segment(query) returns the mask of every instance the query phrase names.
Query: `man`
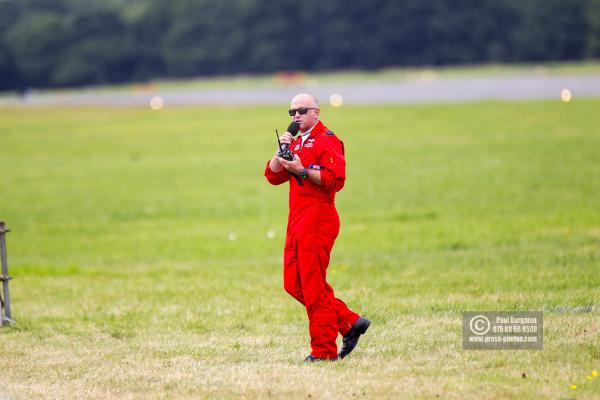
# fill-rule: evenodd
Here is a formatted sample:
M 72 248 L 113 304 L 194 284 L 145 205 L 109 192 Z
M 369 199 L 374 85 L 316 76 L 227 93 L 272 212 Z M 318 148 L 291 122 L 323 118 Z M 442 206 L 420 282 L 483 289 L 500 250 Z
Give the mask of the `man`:
M 359 338 L 369 327 L 370 321 L 353 312 L 340 300 L 335 297 L 333 290 L 326 280 L 326 273 L 332 248 L 339 231 L 339 219 L 334 203 L 335 193 L 343 188 L 345 181 L 345 160 L 343 143 L 319 121 L 320 108 L 315 96 L 303 93 L 293 97 L 289 112 L 293 122 L 299 124 L 300 135 L 294 139 L 289 131 L 281 137 L 281 143 L 293 151 L 294 158 L 291 162 L 280 157 L 279 151 L 266 165 L 265 175 L 270 184 L 277 185 L 290 181 L 288 226 L 284 251 L 284 287 L 287 292 L 305 306 L 308 316 L 312 350 L 306 361 L 311 362 L 323 360 L 338 360 L 336 340 L 338 332 L 343 336 L 343 345 L 338 358 L 345 358 L 356 346 Z

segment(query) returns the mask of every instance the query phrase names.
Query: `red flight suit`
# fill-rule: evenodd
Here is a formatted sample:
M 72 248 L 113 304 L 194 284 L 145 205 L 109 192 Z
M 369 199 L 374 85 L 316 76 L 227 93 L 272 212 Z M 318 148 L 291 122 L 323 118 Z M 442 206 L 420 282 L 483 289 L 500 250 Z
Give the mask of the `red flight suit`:
M 331 250 L 339 231 L 339 218 L 334 203 L 335 193 L 343 188 L 345 180 L 345 160 L 343 143 L 318 120 L 303 146 L 300 135 L 291 143 L 290 149 L 301 158 L 302 165 L 306 168 L 320 170 L 321 185 L 316 184 L 305 178 L 300 185 L 295 177 L 285 169 L 277 173 L 271 171 L 268 161 L 265 173 L 267 180 L 274 186 L 290 181 L 288 226 L 284 251 L 284 287 L 287 292 L 305 306 L 308 316 L 312 351 L 312 355 L 319 358 L 337 358 L 337 349 L 336 340 L 338 332 L 344 337 L 360 316 L 349 309 L 344 302 L 336 298 L 332 288 L 326 281 L 326 270 L 329 263 Z

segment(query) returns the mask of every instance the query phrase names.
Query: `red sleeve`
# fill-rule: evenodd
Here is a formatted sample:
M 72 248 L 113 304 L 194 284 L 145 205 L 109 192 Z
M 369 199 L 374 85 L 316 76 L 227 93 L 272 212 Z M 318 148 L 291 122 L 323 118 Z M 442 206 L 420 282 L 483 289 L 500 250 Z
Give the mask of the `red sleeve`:
M 264 175 L 271 184 L 275 185 L 279 185 L 288 181 L 289 179 L 289 174 L 287 170 L 283 168 L 280 172 L 276 173 L 271 170 L 270 165 L 270 159 L 267 163 Z
M 334 137 L 330 137 L 326 142 L 320 155 L 321 175 L 321 185 L 328 191 L 334 191 L 336 192 L 342 189 L 344 185 L 346 177 L 345 168 L 346 170 L 346 163 L 343 148 L 343 143 Z

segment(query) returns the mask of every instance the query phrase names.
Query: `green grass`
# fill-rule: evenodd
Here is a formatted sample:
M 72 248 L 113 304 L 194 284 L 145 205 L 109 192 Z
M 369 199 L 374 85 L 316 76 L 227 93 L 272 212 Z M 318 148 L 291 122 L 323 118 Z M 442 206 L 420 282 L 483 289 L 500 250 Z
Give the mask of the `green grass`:
M 448 78 L 506 76 L 527 74 L 540 75 L 569 75 L 596 74 L 600 73 L 600 60 L 590 60 L 582 62 L 566 62 L 519 64 L 488 64 L 434 67 L 407 67 L 385 68 L 371 71 L 357 70 L 348 70 L 310 73 L 300 72 L 296 75 L 277 74 L 229 76 L 176 80 L 157 80 L 150 83 L 150 87 L 158 88 L 162 90 L 175 89 L 202 89 L 232 87 L 264 87 L 294 84 L 307 84 L 315 85 L 333 83 L 354 82 L 417 80 L 427 80 Z M 117 86 L 126 89 L 144 89 L 144 86 Z M 107 90 L 113 90 L 116 86 L 108 86 Z
M 600 378 L 585 378 L 600 365 L 600 99 L 561 101 L 323 108 L 323 121 L 343 138 L 347 150 L 348 182 L 336 200 L 343 224 L 327 275 L 338 296 L 374 323 L 353 354 L 340 363 L 306 366 L 301 361 L 309 351 L 305 310 L 283 291 L 281 260 L 287 210 L 287 188 L 270 186 L 261 174 L 274 149 L 274 128 L 286 127 L 285 106 L 168 108 L 158 112 L 142 108 L 0 108 L 0 220 L 7 220 L 13 315 L 17 325 L 0 329 L 0 397 L 19 398 L 343 398 L 594 398 L 600 390 Z M 545 310 L 544 351 L 463 351 L 460 312 L 468 310 Z
M 431 80 L 449 78 L 482 77 L 521 75 L 560 76 L 567 75 L 600 74 L 600 60 L 585 60 L 587 61 L 508 64 L 484 64 L 438 67 L 393 67 L 370 71 L 358 70 L 346 70 L 312 73 L 299 71 L 290 73 L 277 73 L 273 74 L 222 76 L 181 79 L 162 79 L 131 84 L 104 85 L 81 88 L 52 89 L 38 91 L 51 93 L 88 91 L 99 92 L 131 91 L 150 92 L 160 90 L 197 90 L 231 88 L 252 88 L 273 87 L 291 85 L 313 85 L 349 82 L 395 81 L 410 80 Z

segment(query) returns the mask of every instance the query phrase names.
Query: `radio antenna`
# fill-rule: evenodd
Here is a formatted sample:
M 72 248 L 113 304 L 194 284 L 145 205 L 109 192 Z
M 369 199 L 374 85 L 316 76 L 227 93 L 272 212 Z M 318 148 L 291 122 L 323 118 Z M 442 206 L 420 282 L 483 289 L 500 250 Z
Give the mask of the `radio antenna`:
M 279 130 L 275 129 L 278 143 L 279 147 L 281 153 L 283 153 L 284 150 L 283 150 L 280 140 L 278 133 L 278 131 Z

